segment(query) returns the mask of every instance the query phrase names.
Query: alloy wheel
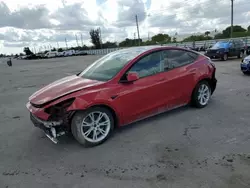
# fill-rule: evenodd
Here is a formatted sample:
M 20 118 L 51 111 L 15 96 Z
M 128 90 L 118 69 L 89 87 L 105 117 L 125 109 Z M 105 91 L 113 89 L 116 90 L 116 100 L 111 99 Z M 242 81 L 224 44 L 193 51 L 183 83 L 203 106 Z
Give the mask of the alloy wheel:
M 111 128 L 111 121 L 109 117 L 105 112 L 95 111 L 90 113 L 82 120 L 81 127 L 81 132 L 83 136 L 88 142 L 95 143 L 99 142 L 105 139 L 109 133 Z
M 207 104 L 210 98 L 211 94 L 211 92 L 209 88 L 206 84 L 201 84 L 198 90 L 198 100 L 201 105 L 204 106 Z

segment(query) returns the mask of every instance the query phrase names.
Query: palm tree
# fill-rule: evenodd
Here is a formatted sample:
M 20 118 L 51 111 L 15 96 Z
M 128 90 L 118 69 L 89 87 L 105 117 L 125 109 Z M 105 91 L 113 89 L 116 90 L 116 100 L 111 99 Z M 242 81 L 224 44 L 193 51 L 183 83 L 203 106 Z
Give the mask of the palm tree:
M 210 31 L 206 31 L 205 34 L 205 36 L 209 37 L 208 36 L 210 33 Z

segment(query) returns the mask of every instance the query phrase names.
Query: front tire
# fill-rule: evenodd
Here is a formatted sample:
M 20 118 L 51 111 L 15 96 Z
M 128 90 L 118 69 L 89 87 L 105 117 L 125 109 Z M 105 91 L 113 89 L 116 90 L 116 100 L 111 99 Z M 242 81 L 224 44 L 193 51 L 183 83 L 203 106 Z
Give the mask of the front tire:
M 229 60 L 228 59 L 228 54 L 226 53 L 224 54 L 223 55 L 222 60 L 225 61 Z
M 107 140 L 113 131 L 114 127 L 114 119 L 112 113 L 107 108 L 101 107 L 93 107 L 86 110 L 87 111 L 82 111 L 76 112 L 76 113 L 73 118 L 71 123 L 71 127 L 72 133 L 75 139 L 82 145 L 86 147 L 92 147 L 101 144 Z
M 198 83 L 194 90 L 192 97 L 192 103 L 195 107 L 199 108 L 203 108 L 203 107 L 207 106 L 208 103 L 210 99 L 211 95 L 211 88 L 208 82 L 206 81 L 202 81 Z

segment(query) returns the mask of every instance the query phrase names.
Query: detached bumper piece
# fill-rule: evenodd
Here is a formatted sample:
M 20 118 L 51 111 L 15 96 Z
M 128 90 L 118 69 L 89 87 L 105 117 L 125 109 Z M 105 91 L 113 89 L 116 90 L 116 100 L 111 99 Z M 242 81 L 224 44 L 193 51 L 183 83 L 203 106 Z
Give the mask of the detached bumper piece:
M 64 135 L 66 133 L 63 129 L 62 124 L 63 126 L 63 121 L 44 121 L 35 116 L 31 113 L 30 114 L 30 118 L 35 127 L 37 127 L 44 131 L 45 135 L 54 143 L 57 144 L 58 142 L 58 137 Z

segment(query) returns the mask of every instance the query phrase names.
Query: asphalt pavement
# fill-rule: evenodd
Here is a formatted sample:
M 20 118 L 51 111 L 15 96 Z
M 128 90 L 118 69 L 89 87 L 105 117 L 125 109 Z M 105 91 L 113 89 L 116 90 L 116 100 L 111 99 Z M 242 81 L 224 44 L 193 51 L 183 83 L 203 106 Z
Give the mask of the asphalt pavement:
M 190 107 L 184 107 L 128 126 L 120 129 L 106 142 L 99 146 L 87 149 L 82 147 L 70 136 L 64 137 L 59 144 L 53 144 L 41 131 L 33 126 L 29 119 L 29 113 L 25 106 L 29 96 L 44 85 L 62 77 L 80 72 L 99 56 L 72 57 L 30 61 L 20 60 L 13 60 L 13 67 L 8 67 L 5 63 L 0 63 L 0 187 L 7 188 L 108 188 L 222 188 L 243 188 L 250 187 L 250 118 L 249 114 L 250 106 L 250 77 L 242 74 L 239 65 L 241 60 L 216 61 L 218 85 L 209 105 L 203 109 L 197 109 Z

